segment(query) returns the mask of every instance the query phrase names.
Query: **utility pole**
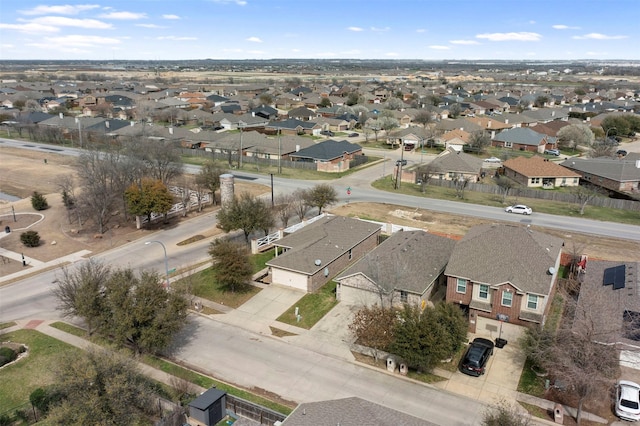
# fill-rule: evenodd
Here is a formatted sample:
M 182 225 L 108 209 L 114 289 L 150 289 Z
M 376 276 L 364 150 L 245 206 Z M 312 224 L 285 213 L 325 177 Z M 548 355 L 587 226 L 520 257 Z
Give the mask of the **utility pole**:
M 278 128 L 278 174 L 282 174 L 281 159 L 282 153 L 281 134 L 281 128 Z
M 241 169 L 242 167 L 243 143 L 242 136 L 243 138 L 243 127 L 242 122 L 239 122 L 238 125 L 240 129 L 240 148 L 239 152 L 238 169 Z

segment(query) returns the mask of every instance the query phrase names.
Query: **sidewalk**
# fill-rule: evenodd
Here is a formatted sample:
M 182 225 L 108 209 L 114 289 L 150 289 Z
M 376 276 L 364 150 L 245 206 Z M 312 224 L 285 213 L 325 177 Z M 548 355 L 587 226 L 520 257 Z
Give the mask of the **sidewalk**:
M 61 341 L 84 350 L 89 349 L 103 349 L 102 347 L 91 342 L 81 337 L 76 336 L 50 326 L 53 321 L 35 320 L 29 321 L 17 321 L 17 325 L 15 326 L 0 330 L 0 335 L 21 329 L 33 329 Z M 166 385 L 172 386 L 178 378 L 141 362 L 137 360 L 137 365 L 142 374 Z M 207 390 L 194 384 L 194 390 L 199 394 Z

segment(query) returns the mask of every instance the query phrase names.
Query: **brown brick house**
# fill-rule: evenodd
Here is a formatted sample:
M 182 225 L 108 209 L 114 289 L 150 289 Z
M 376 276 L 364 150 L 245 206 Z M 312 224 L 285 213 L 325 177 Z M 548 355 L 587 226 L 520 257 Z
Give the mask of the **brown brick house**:
M 579 186 L 580 174 L 579 174 L 545 158 L 536 155 L 530 158 L 522 157 L 511 158 L 503 163 L 504 175 L 510 178 L 525 187 L 536 188 L 534 187 L 550 188 L 570 186 Z
M 490 326 L 495 328 L 496 319 L 518 325 L 543 324 L 548 313 L 555 290 L 557 275 L 564 243 L 562 239 L 548 235 L 525 226 L 506 224 L 486 224 L 474 227 L 456 244 L 446 269 L 447 285 L 446 301 L 458 304 L 468 312 L 470 332 L 479 332 Z

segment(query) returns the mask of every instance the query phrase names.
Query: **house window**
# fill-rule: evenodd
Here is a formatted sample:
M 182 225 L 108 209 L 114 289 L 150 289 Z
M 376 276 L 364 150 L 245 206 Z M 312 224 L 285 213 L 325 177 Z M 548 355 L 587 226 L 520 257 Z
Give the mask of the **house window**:
M 576 184 L 578 184 L 579 177 L 578 179 L 577 177 L 573 179 L 573 183 Z
M 531 310 L 537 310 L 538 304 L 538 296 L 534 295 L 528 295 L 527 300 L 527 308 Z
M 488 299 L 489 291 L 489 286 L 487 285 L 480 285 L 479 288 L 479 298 L 482 299 L 486 300 Z
M 531 181 L 532 184 L 539 184 L 540 182 L 540 178 L 532 178 Z
M 456 291 L 459 293 L 466 293 L 467 281 L 463 279 L 459 279 L 458 277 L 457 282 L 457 286 Z
M 352 258 L 352 249 L 349 249 L 348 254 L 348 259 L 351 260 Z
M 566 185 L 566 178 L 562 178 L 561 186 L 562 184 L 562 186 Z
M 511 142 L 504 142 L 504 147 L 507 148 L 511 148 L 513 147 L 513 143 Z
M 453 179 L 455 176 L 455 172 L 449 172 L 448 175 L 449 179 Z
M 400 291 L 400 301 L 403 303 L 407 303 L 408 299 L 408 293 L 405 291 Z
M 512 303 L 513 293 L 509 291 L 503 291 L 502 296 L 502 305 L 507 307 L 511 307 L 512 305 Z

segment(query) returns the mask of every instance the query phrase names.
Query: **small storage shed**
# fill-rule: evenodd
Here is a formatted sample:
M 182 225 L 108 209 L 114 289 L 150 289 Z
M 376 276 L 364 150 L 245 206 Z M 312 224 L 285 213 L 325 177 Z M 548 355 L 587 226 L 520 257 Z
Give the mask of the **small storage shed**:
M 211 388 L 203 393 L 197 398 L 189 404 L 189 423 L 193 425 L 202 426 L 211 426 L 216 424 L 224 418 L 226 414 L 226 392 L 215 388 Z

